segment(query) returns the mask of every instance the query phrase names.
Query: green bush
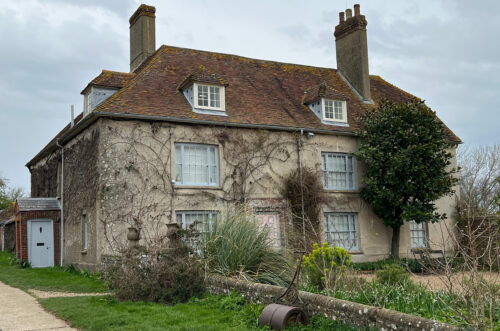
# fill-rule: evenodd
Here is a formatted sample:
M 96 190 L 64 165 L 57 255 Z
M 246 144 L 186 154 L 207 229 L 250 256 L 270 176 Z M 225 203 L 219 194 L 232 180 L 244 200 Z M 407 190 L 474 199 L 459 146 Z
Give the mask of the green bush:
M 310 284 L 319 288 L 319 289 L 335 287 L 335 283 L 350 264 L 350 259 L 351 257 L 345 249 L 339 247 L 331 246 L 326 242 L 321 246 L 315 243 L 313 246 L 313 250 L 309 255 L 305 256 L 302 265 L 302 269 L 309 283 Z
M 107 273 L 109 278 L 109 285 L 119 300 L 146 301 L 174 304 L 187 301 L 190 297 L 202 295 L 204 289 L 204 278 L 202 266 L 199 261 L 189 256 L 189 248 L 183 247 L 172 249 L 165 249 L 156 253 L 143 247 L 131 248 L 126 252 L 120 262 L 110 268 Z
M 31 268 L 31 265 L 26 260 L 20 259 L 13 255 L 9 259 L 9 264 L 12 265 L 18 266 L 23 269 L 27 268 Z
M 401 265 L 397 264 L 386 264 L 381 269 L 376 272 L 376 280 L 381 283 L 391 285 L 400 284 L 404 282 L 409 282 L 409 273 Z
M 290 254 L 283 248 L 274 247 L 266 229 L 259 228 L 254 216 L 242 209 L 233 209 L 226 212 L 221 221 L 214 224 L 212 230 L 203 235 L 202 255 L 209 271 L 231 277 L 239 277 L 263 283 L 285 286 L 289 284 L 292 274 L 292 262 Z
M 421 273 L 423 272 L 421 263 L 415 259 L 410 259 L 404 258 L 397 260 L 390 258 L 389 259 L 379 260 L 381 261 L 370 262 L 356 263 L 352 263 L 351 266 L 353 270 L 366 271 L 375 271 L 381 269 L 384 265 L 391 264 L 398 264 L 402 266 L 412 273 Z

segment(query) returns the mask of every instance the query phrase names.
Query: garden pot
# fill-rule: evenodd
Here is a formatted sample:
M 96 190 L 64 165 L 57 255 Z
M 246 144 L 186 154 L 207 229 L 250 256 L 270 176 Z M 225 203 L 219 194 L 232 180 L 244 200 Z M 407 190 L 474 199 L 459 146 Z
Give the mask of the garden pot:
M 139 230 L 133 227 L 129 227 L 128 229 L 127 238 L 130 241 L 138 241 L 139 239 Z

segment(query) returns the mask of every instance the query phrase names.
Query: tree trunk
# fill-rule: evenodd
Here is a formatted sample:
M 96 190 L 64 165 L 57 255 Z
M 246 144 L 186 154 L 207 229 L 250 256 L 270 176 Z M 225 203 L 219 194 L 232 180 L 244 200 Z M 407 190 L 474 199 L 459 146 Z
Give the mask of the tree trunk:
M 391 243 L 391 257 L 396 260 L 400 259 L 399 258 L 399 252 L 400 232 L 400 226 L 395 226 L 397 227 L 392 227 L 393 231 Z

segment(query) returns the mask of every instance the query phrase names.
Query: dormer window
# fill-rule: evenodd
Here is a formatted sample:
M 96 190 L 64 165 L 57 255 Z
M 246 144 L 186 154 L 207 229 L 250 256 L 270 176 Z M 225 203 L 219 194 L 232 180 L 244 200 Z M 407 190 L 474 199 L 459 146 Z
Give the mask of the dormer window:
M 227 81 L 215 73 L 210 72 L 208 69 L 200 65 L 195 71 L 186 77 L 182 83 L 178 86 L 178 90 L 183 94 L 191 106 L 194 113 L 196 113 L 213 115 L 226 116 L 225 108 L 225 89 L 228 85 Z
M 347 96 L 340 92 L 330 87 L 324 82 L 305 91 L 303 102 L 319 119 L 324 124 L 342 126 L 348 126 L 347 107 Z
M 327 99 L 322 99 L 323 117 L 324 121 L 347 122 L 346 101 L 333 100 Z
M 206 109 L 212 110 L 225 111 L 225 105 L 224 98 L 225 100 L 224 90 L 223 86 L 206 85 L 204 84 L 194 83 L 195 95 L 196 95 L 195 102 L 195 108 Z

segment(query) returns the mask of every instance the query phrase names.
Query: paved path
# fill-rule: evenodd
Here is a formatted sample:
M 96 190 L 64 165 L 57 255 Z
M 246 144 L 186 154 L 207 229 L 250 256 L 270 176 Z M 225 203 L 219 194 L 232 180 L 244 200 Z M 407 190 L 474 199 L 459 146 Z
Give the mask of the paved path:
M 77 330 L 70 327 L 67 323 L 44 310 L 34 297 L 21 290 L 6 285 L 0 281 L 0 331 L 23 330 L 29 331 L 42 330 L 58 330 L 56 331 Z

